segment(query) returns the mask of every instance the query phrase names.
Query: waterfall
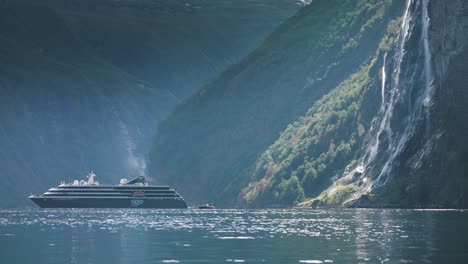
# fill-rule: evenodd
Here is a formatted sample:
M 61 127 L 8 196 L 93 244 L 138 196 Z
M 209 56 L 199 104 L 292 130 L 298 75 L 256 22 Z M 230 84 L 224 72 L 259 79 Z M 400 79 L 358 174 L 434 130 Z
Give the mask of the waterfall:
M 385 73 L 386 55 L 384 56 L 384 60 L 382 82 L 382 106 L 379 115 L 383 115 L 379 128 L 374 137 L 370 142 L 370 146 L 366 152 L 364 164 L 364 169 L 366 169 L 370 163 L 372 163 L 378 154 L 380 143 L 380 137 L 384 132 L 387 133 L 388 143 L 390 144 L 392 135 L 392 131 L 390 126 L 390 122 L 393 112 L 393 110 L 398 92 L 397 90 L 400 78 L 401 66 L 405 52 L 404 49 L 404 44 L 406 43 L 409 32 L 409 21 L 412 19 L 409 16 L 409 9 L 413 1 L 414 0 L 408 0 L 403 18 L 401 29 L 400 38 L 398 45 L 398 50 L 396 59 L 395 70 L 393 73 L 393 85 L 390 91 L 390 99 L 387 105 L 385 102 L 385 97 L 386 75 L 384 78 Z
M 430 50 L 428 33 L 430 21 L 428 13 L 428 0 L 422 0 L 423 8 L 422 12 L 421 21 L 423 27 L 422 34 L 424 54 L 424 63 L 425 83 L 425 87 L 423 104 L 425 108 L 426 122 L 426 133 L 430 132 L 430 113 L 429 108 L 432 102 L 431 101 L 433 95 L 434 85 L 433 86 L 434 77 L 432 69 L 432 58 Z
M 385 54 L 383 59 L 382 74 L 381 92 L 381 102 L 382 100 L 381 107 L 381 111 L 384 111 L 385 109 L 385 92 L 386 74 L 386 60 L 387 54 Z
M 382 68 L 382 77 L 381 92 L 382 104 L 377 119 L 375 129 L 371 128 L 368 141 L 368 146 L 362 159 L 362 165 L 365 173 L 376 175 L 367 187 L 366 192 L 385 184 L 392 169 L 395 160 L 402 152 L 416 129 L 419 120 L 425 120 L 427 133 L 429 129 L 430 119 L 430 108 L 434 91 L 434 81 L 429 36 L 430 21 L 428 11 L 429 0 L 408 0 L 401 27 L 400 38 L 393 56 L 393 70 L 391 74 L 391 81 L 388 80 L 387 71 L 387 55 L 385 53 Z M 417 63 L 405 64 L 405 71 L 401 70 L 407 54 L 405 46 L 409 39 L 414 37 L 413 29 L 417 23 L 415 13 L 420 14 L 421 24 L 420 49 L 411 50 L 412 53 L 423 66 L 419 67 Z M 397 107 L 403 109 L 406 114 L 405 119 L 397 121 L 403 126 L 393 131 L 391 124 L 393 116 Z M 415 80 L 419 75 L 424 84 L 422 89 L 413 92 L 415 86 L 419 87 L 419 82 Z M 376 157 L 381 157 L 382 164 L 377 164 Z M 406 99 L 409 104 L 401 105 Z M 386 142 L 381 140 L 386 137 Z M 414 12 L 409 11 L 413 7 Z M 415 94 L 417 98 L 412 98 Z
M 130 132 L 128 128 L 127 124 L 121 117 L 121 115 L 117 109 L 113 106 L 111 106 L 110 110 L 114 117 L 116 121 L 117 128 L 119 132 L 120 142 L 123 146 L 126 153 L 123 155 L 122 160 L 125 165 L 125 170 L 126 176 L 146 176 L 146 171 L 147 167 L 146 164 L 145 157 L 137 153 L 137 147 L 134 138 Z
M 141 175 L 146 175 L 146 163 L 144 158 L 139 156 L 135 153 L 136 149 L 135 143 L 129 132 L 126 124 L 122 120 L 119 123 L 120 130 L 123 140 L 127 154 L 126 161 L 126 166 L 129 173 L 134 174 L 128 176 L 135 176 L 136 174 Z

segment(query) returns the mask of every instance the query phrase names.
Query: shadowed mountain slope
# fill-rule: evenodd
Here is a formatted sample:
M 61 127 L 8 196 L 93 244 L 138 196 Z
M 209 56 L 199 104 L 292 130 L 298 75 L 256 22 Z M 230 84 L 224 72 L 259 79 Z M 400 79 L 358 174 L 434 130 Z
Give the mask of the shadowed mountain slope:
M 234 205 L 240 191 L 249 181 L 257 159 L 266 148 L 276 140 L 283 129 L 298 117 L 304 114 L 311 105 L 335 87 L 365 63 L 369 63 L 385 34 L 389 22 L 402 14 L 403 5 L 402 1 L 313 1 L 273 32 L 262 45 L 239 63 L 229 68 L 218 77 L 181 104 L 161 125 L 150 158 L 150 171 L 160 182 L 168 182 L 180 189 L 189 200 L 196 201 L 210 200 L 222 205 Z
M 466 54 L 468 39 L 464 33 L 468 27 L 468 5 L 463 1 L 415 0 L 408 1 L 401 18 L 391 21 L 373 58 L 365 63 L 344 81 L 314 104 L 305 115 L 293 122 L 256 162 L 250 184 L 240 193 L 240 201 L 249 206 L 268 206 L 274 204 L 288 206 L 302 202 L 301 206 L 325 207 L 334 206 L 418 208 L 468 208 L 468 180 L 466 166 L 468 144 L 466 131 L 467 110 L 466 81 L 467 77 Z
M 235 62 L 261 42 L 266 35 L 299 7 L 294 1 L 75 1 L 43 1 L 20 0 L 0 2 L 0 162 L 2 169 L 1 206 L 13 206 L 30 204 L 26 197 L 30 192 L 40 192 L 62 180 L 80 178 L 93 168 L 102 182 L 115 183 L 121 178 L 129 178 L 145 171 L 145 158 L 155 134 L 157 125 L 174 106 L 225 67 Z

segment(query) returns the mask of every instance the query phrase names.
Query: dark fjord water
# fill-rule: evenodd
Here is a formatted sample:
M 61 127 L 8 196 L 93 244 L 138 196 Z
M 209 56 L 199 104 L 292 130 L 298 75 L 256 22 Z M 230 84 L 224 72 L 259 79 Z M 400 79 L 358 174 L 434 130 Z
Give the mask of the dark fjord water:
M 31 209 L 27 210 L 0 210 L 0 249 L 1 263 L 181 263 L 229 263 L 233 262 L 258 263 L 468 263 L 468 211 L 371 210 L 351 210 L 224 210 L 204 211 L 192 209 L 184 210 L 87 210 L 79 209 L 49 210 Z

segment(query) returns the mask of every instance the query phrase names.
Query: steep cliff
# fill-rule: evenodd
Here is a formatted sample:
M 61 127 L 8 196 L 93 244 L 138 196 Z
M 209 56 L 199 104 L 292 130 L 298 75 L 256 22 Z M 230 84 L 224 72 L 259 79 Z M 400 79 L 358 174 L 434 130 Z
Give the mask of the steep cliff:
M 273 29 L 299 9 L 299 0 L 243 0 L 239 1 L 223 0 L 214 1 L 148 0 L 141 1 L 89 0 L 72 1 L 63 6 L 63 1 L 49 0 L 53 2 L 54 8 L 81 39 L 87 43 L 103 58 L 137 77 L 154 85 L 169 90 L 180 99 L 189 96 L 212 78 L 221 72 L 229 65 L 236 63 L 250 51 L 258 46 Z
M 438 208 L 467 207 L 468 180 L 466 166 L 468 142 L 465 133 L 467 116 L 465 108 L 467 102 L 466 91 L 467 68 L 466 63 L 467 28 L 468 22 L 467 4 L 462 1 L 415 0 L 407 2 L 399 27 L 392 26 L 389 35 L 394 40 L 380 47 L 374 61 L 344 82 L 310 109 L 307 115 L 289 127 L 275 144 L 268 149 L 257 163 L 254 180 L 240 195 L 245 202 L 255 205 L 274 202 L 292 204 L 301 202 L 305 206 L 408 207 Z
M 402 29 L 401 44 L 389 55 L 392 59 L 386 67 L 391 77 L 383 86 L 387 97 L 375 122 L 375 129 L 370 133 L 368 142 L 364 147 L 364 156 L 361 160 L 363 174 L 359 176 L 356 182 L 360 184 L 357 195 L 348 201 L 350 205 L 361 206 L 416 207 L 468 207 L 468 174 L 466 162 L 468 158 L 468 137 L 465 132 L 468 118 L 466 107 L 468 100 L 466 93 L 468 74 L 467 62 L 468 28 L 468 5 L 467 1 L 413 0 L 408 3 L 408 9 Z M 369 179 L 361 185 L 363 179 Z
M 185 101 L 160 125 L 157 138 L 150 157 L 150 172 L 162 182 L 168 182 L 176 187 L 191 201 L 211 200 L 221 205 L 232 205 L 236 203 L 239 192 L 248 184 L 255 169 L 256 160 L 278 137 L 285 128 L 299 116 L 303 115 L 311 105 L 333 89 L 361 67 L 368 67 L 378 48 L 390 22 L 403 14 L 404 3 L 400 1 L 320 1 L 313 2 L 284 23 L 257 49 L 239 63 L 228 69 L 194 95 Z M 291 175 L 285 175 L 287 180 Z
M 158 122 L 178 103 L 225 67 L 237 61 L 250 50 L 257 46 L 270 31 L 299 8 L 296 1 L 130 1 L 94 1 L 19 0 L 0 2 L 0 161 L 1 168 L 0 207 L 30 204 L 25 196 L 32 192 L 40 192 L 62 180 L 76 179 L 93 168 L 102 182 L 116 182 L 120 178 L 128 178 L 145 171 L 145 158 L 153 140 Z
M 296 204 L 304 206 L 411 207 L 467 207 L 468 178 L 467 173 L 468 138 L 465 133 L 467 116 L 466 76 L 468 8 L 466 1 L 411 0 L 407 1 L 315 1 L 278 28 L 263 45 L 238 64 L 229 69 L 177 108 L 161 126 L 151 157 L 151 170 L 159 179 L 176 184 L 192 201 L 211 200 L 221 205 L 258 206 L 290 206 Z
M 344 173 L 346 165 L 354 159 L 365 138 L 365 132 L 369 129 L 372 118 L 379 108 L 380 88 L 385 76 L 379 65 L 385 58 L 385 54 L 395 43 L 398 38 L 400 18 L 389 21 L 386 33 L 382 38 L 378 47 L 359 68 L 336 87 L 332 89 L 312 106 L 305 115 L 293 122 L 282 132 L 280 136 L 261 156 L 256 162 L 251 178 L 251 182 L 242 191 L 239 197 L 242 204 L 249 206 L 263 206 L 279 205 L 286 206 L 302 202 L 308 197 L 315 197 L 326 189 Z M 343 184 L 340 193 L 346 193 L 354 190 L 353 186 Z

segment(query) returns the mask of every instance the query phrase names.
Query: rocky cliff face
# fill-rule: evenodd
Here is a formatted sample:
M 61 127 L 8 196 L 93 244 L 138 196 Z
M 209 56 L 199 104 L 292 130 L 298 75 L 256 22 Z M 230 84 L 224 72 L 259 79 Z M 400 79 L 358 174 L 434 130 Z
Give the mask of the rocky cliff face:
M 306 113 L 309 107 L 373 58 L 387 30 L 388 24 L 402 14 L 403 4 L 398 1 L 314 1 L 278 28 L 260 47 L 239 63 L 231 67 L 183 103 L 160 125 L 158 134 L 150 159 L 150 172 L 162 182 L 168 182 L 178 188 L 188 200 L 196 202 L 211 200 L 220 205 L 232 205 L 236 203 L 240 192 L 251 181 L 261 177 L 252 176 L 269 170 L 263 168 L 257 171 L 254 165 L 259 157 L 278 137 L 285 128 L 298 117 Z M 287 171 L 282 177 L 287 181 L 292 175 Z M 292 166 L 299 166 L 303 160 L 296 160 Z M 280 199 L 280 203 L 289 203 L 293 201 Z
M 413 0 L 408 1 L 394 40 L 380 46 L 374 61 L 369 64 L 322 99 L 303 117 L 289 127 L 275 144 L 266 151 L 256 165 L 256 179 L 240 194 L 243 200 L 254 205 L 276 202 L 289 204 L 300 203 L 304 206 L 409 207 L 421 207 L 428 208 L 467 207 L 468 178 L 466 173 L 467 139 L 465 133 L 467 116 L 464 107 L 466 103 L 466 56 L 467 4 L 462 1 Z M 367 135 L 362 134 L 367 129 Z
M 0 190 L 0 206 L 13 206 L 30 204 L 26 197 L 31 192 L 41 192 L 60 181 L 79 178 L 90 170 L 95 170 L 101 182 L 116 182 L 121 178 L 128 178 L 145 171 L 145 159 L 156 131 L 156 126 L 174 106 L 225 67 L 235 62 L 251 49 L 257 46 L 270 31 L 299 7 L 295 1 L 116 1 L 109 0 L 95 1 L 41 1 L 0 1 L 0 164 L 2 171 Z
M 181 105 L 162 125 L 153 151 L 150 168 L 160 179 L 176 184 L 192 200 L 212 200 L 219 204 L 247 206 L 289 206 L 295 204 L 307 206 L 407 207 L 467 207 L 468 178 L 467 173 L 468 139 L 466 135 L 467 105 L 466 86 L 467 4 L 463 1 L 412 0 L 383 2 L 339 1 L 315 1 L 281 26 L 260 48 Z
M 380 112 L 374 121 L 374 127 L 369 136 L 369 140 L 365 146 L 365 154 L 362 165 L 363 173 L 359 178 L 360 188 L 359 199 L 350 203 L 359 206 L 426 207 L 468 207 L 468 186 L 467 161 L 468 137 L 464 132 L 466 128 L 467 112 L 464 108 L 468 102 L 466 92 L 467 71 L 466 52 L 468 38 L 465 33 L 468 28 L 468 4 L 464 1 L 415 0 L 409 2 L 403 23 L 400 43 L 389 55 L 389 59 L 384 66 L 389 77 L 382 87 L 385 98 Z
M 408 1 L 401 25 L 398 43 L 385 55 L 381 63 L 381 104 L 377 114 L 371 123 L 371 127 L 357 159 L 347 167 L 344 174 L 316 199 L 307 201 L 314 206 L 400 207 L 422 207 L 426 208 L 467 207 L 468 178 L 466 172 L 467 146 L 467 137 L 464 133 L 467 117 L 464 107 L 467 103 L 466 90 L 466 54 L 467 40 L 466 33 L 468 22 L 467 4 L 463 1 L 414 0 Z

